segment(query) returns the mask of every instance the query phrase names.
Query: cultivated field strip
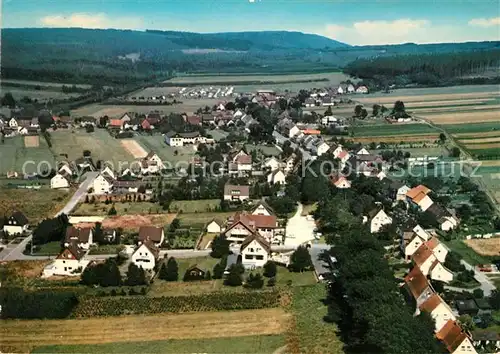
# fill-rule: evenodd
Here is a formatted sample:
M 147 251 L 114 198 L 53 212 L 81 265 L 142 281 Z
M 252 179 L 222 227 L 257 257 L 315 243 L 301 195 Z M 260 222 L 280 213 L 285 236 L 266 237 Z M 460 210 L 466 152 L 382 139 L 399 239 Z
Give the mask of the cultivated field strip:
M 468 139 L 464 138 L 458 139 L 462 142 L 466 144 L 470 144 L 487 143 L 500 142 L 500 136 L 495 136 L 497 137 L 485 138 L 470 138 Z
M 500 142 L 496 142 L 498 143 L 470 143 L 464 144 L 465 147 L 472 150 L 481 149 L 496 149 L 496 148 L 500 149 Z
M 495 101 L 495 98 L 489 98 L 487 99 L 473 99 L 455 100 L 451 100 L 429 101 L 423 101 L 411 102 L 406 105 L 407 109 L 408 108 L 430 107 L 448 106 L 457 105 L 466 105 L 479 104 L 491 101 Z
M 470 133 L 458 133 L 452 134 L 454 138 L 455 137 L 461 139 L 475 139 L 483 137 L 500 137 L 500 130 L 494 130 L 496 131 L 491 131 L 479 132 L 474 134 Z
M 465 93 L 443 94 L 418 95 L 396 96 L 368 97 L 362 97 L 358 99 L 360 102 L 368 104 L 382 103 L 383 104 L 392 104 L 396 101 L 400 100 L 404 102 L 405 104 L 410 102 L 439 101 L 454 100 L 473 99 L 490 99 L 500 97 L 500 93 L 497 91 L 493 91 L 489 92 L 477 92 Z M 407 104 L 410 106 L 412 104 Z
M 282 333 L 286 331 L 290 316 L 282 309 L 273 309 L 246 310 L 226 312 L 207 312 L 180 314 L 161 314 L 153 316 L 127 316 L 100 318 L 61 320 L 4 320 L 0 328 L 1 348 L 22 348 L 46 345 L 77 344 L 92 344 L 135 341 L 149 341 L 156 340 L 231 337 L 255 335 L 269 335 Z
M 475 239 L 465 240 L 464 242 L 476 252 L 482 255 L 489 256 L 497 256 L 500 252 L 500 238 L 492 238 L 488 239 Z
M 414 142 L 434 142 L 439 138 L 438 134 L 417 134 L 413 135 L 395 135 L 377 136 L 355 137 L 351 139 L 357 143 L 383 142 L 388 143 L 396 143 L 403 142 L 407 143 Z
M 425 117 L 436 124 L 461 124 L 468 123 L 491 122 L 500 121 L 500 111 L 487 111 L 485 112 L 475 112 L 455 113 L 433 114 L 429 114 Z
M 459 105 L 453 106 L 439 107 L 425 108 L 427 107 L 419 108 L 410 108 L 409 111 L 418 114 L 428 113 L 443 112 L 469 112 L 473 113 L 479 111 L 491 111 L 500 108 L 500 105 Z

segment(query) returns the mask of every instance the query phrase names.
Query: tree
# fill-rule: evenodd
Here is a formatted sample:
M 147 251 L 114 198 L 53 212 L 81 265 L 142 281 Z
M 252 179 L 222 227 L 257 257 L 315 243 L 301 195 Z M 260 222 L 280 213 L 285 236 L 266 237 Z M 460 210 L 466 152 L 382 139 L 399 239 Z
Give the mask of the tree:
M 161 266 L 159 271 L 158 278 L 162 280 L 166 280 L 167 278 L 167 269 L 166 264 L 164 261 Z
M 459 319 L 457 319 L 460 326 L 465 331 L 469 332 L 473 330 L 475 326 L 473 320 L 471 316 L 466 314 L 467 315 L 462 315 L 457 318 Z
M 498 310 L 500 310 L 500 291 L 498 290 L 493 290 L 489 298 L 490 305 L 491 305 L 493 309 Z
M 166 269 L 165 279 L 163 280 L 170 281 L 177 281 L 179 276 L 178 273 L 178 265 L 174 257 L 170 257 L 167 262 Z
M 368 116 L 368 114 L 367 110 L 363 108 L 361 111 L 361 118 L 364 119 Z
M 228 271 L 229 273 L 226 278 L 224 282 L 224 285 L 231 286 L 238 286 L 242 285 L 242 273 L 240 267 L 239 268 L 237 264 L 233 264 L 229 267 Z
M 205 280 L 211 280 L 212 278 L 211 273 L 208 269 L 205 274 Z
M 131 286 L 146 285 L 147 283 L 146 275 L 144 269 L 141 267 L 136 266 L 132 261 L 129 265 L 127 273 L 127 278 L 126 282 L 128 286 Z
M 381 106 L 377 104 L 374 104 L 372 108 L 372 114 L 375 118 L 376 117 L 379 115 Z
M 460 157 L 461 153 L 459 148 L 457 147 L 453 147 L 450 152 L 450 156 L 455 158 Z
M 267 261 L 264 265 L 264 271 L 263 275 L 268 278 L 271 278 L 276 276 L 277 272 L 277 267 L 275 262 L 270 260 L 271 261 Z
M 224 272 L 225 269 L 220 262 L 216 264 L 213 269 L 213 279 L 222 279 Z
M 111 216 L 117 215 L 117 213 L 114 203 L 108 212 L 108 215 Z
M 91 133 L 95 131 L 95 129 L 93 125 L 89 124 L 87 125 L 86 126 L 86 131 L 87 133 Z
M 273 276 L 272 278 L 269 278 L 267 284 L 268 287 L 272 287 L 276 285 L 276 280 Z
M 210 254 L 213 258 L 221 258 L 225 255 L 226 255 L 230 254 L 229 243 L 229 242 L 224 235 L 219 235 L 214 238 L 211 245 L 212 249 L 212 250 Z
M 93 229 L 93 239 L 98 243 L 103 243 L 103 233 L 102 224 L 101 222 L 97 222 L 96 221 L 95 226 Z
M 16 102 L 13 96 L 10 92 L 7 92 L 3 97 L 1 101 L 1 105 L 4 106 L 6 106 L 13 109 L 14 108 L 16 107 Z
M 259 273 L 255 274 L 255 276 L 252 272 L 247 278 L 245 283 L 245 287 L 252 289 L 260 289 L 262 288 L 264 284 L 264 280 L 261 274 Z
M 475 299 L 476 298 L 479 299 L 484 297 L 484 293 L 482 289 L 478 288 L 473 291 L 473 295 Z
M 440 133 L 439 138 L 440 143 L 443 144 L 446 142 L 446 138 L 447 139 L 445 134 L 444 133 Z
M 303 246 L 299 246 L 294 252 L 291 257 L 290 262 L 290 269 L 294 272 L 302 272 L 309 269 L 313 266 L 311 257 L 309 252 L 307 248 Z
M 362 113 L 363 106 L 361 105 L 356 105 L 354 111 L 355 118 L 356 117 L 360 117 Z

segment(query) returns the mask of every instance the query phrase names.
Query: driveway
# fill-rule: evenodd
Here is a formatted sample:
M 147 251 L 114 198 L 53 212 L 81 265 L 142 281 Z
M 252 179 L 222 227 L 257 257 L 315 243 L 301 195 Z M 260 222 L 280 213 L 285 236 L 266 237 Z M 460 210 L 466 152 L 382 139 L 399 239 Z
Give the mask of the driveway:
M 314 220 L 308 220 L 305 216 L 301 216 L 302 210 L 303 212 L 303 207 L 301 203 L 299 203 L 297 210 L 294 216 L 288 220 L 286 227 L 286 232 L 284 246 L 298 247 L 300 245 L 315 240 L 314 234 L 314 230 L 316 227 Z
M 50 257 L 42 256 L 29 256 L 22 254 L 28 242 L 31 241 L 32 236 L 27 236 L 21 243 L 17 244 L 12 244 L 12 242 L 3 250 L 0 253 L 0 260 L 27 260 L 50 259 Z M 87 191 L 91 185 L 98 174 L 97 172 L 89 172 L 85 175 L 86 178 L 80 185 L 78 189 L 67 203 L 59 212 L 55 214 L 55 218 L 56 217 L 64 213 L 68 215 L 76 206 L 86 194 Z

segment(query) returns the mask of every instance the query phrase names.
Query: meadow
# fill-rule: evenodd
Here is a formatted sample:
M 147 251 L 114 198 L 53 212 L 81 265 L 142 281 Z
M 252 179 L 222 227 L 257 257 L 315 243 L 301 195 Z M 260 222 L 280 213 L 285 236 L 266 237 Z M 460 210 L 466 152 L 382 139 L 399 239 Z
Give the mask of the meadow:
M 186 163 L 182 167 L 186 168 L 188 163 L 190 163 L 192 159 L 196 152 L 193 146 L 171 147 L 166 144 L 162 135 L 138 135 L 133 138 L 147 151 L 154 151 L 165 163 L 169 162 L 173 163 L 180 162 Z
M 54 155 L 49 148 L 45 139 L 40 137 L 38 147 L 26 147 L 24 137 L 20 136 L 14 136 L 16 137 L 6 138 L 0 149 L 0 174 L 3 175 L 10 171 L 16 171 L 20 174 L 25 173 L 31 174 L 48 170 L 55 165 L 55 160 Z

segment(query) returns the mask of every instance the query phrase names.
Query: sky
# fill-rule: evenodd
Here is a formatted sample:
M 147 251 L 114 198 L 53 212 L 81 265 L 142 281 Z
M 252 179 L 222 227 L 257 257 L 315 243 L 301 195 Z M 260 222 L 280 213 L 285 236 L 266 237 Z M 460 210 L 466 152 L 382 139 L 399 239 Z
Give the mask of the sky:
M 175 30 L 195 32 L 226 32 L 276 30 L 298 31 L 321 35 L 353 45 L 381 44 L 458 42 L 500 40 L 500 0 L 269 0 L 2 0 L 1 28 L 40 27 L 64 27 L 109 28 L 142 30 L 146 29 Z

